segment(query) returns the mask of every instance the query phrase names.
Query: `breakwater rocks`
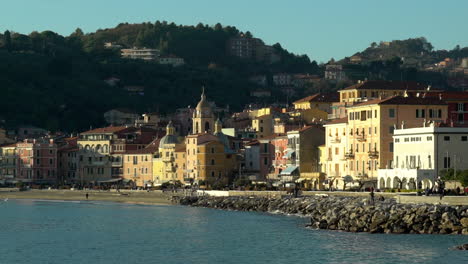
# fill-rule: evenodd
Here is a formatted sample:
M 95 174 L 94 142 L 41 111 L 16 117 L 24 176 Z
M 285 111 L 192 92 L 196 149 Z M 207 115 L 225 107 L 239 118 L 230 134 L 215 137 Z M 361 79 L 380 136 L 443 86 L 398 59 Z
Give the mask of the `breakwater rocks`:
M 184 205 L 222 209 L 227 210 L 252 211 L 299 215 L 309 217 L 311 221 L 309 227 L 314 228 L 353 232 L 388 233 L 437 234 L 461 234 L 468 235 L 468 206 L 462 206 L 398 204 L 394 199 L 387 199 L 383 201 L 376 201 L 373 206 L 368 198 L 358 197 L 343 197 L 337 196 L 319 197 L 282 198 L 242 197 L 215 197 L 205 196 L 203 197 L 187 197 L 176 199 L 179 204 Z

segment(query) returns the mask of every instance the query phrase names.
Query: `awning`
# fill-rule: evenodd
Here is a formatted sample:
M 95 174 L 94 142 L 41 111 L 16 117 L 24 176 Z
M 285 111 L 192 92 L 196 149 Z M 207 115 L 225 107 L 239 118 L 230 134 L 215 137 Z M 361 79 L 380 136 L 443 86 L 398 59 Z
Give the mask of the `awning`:
M 291 152 L 286 152 L 288 153 L 284 155 L 283 158 L 291 158 L 292 154 L 296 152 L 294 151 L 289 151 Z
M 98 181 L 98 183 L 112 183 L 117 182 L 122 180 L 122 178 L 116 178 L 114 179 L 105 180 L 101 181 Z
M 291 175 L 294 171 L 298 169 L 298 166 L 290 166 L 288 167 L 279 174 L 281 175 Z

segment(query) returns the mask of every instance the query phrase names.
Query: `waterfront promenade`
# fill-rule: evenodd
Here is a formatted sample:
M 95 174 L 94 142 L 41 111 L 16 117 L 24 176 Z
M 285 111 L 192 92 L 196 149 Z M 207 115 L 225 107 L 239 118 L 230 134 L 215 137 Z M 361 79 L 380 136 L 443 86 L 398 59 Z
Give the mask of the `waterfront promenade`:
M 161 191 L 153 191 L 149 192 L 145 191 L 127 190 L 122 190 L 118 192 L 115 190 L 106 191 L 86 190 L 35 190 L 19 191 L 15 188 L 9 189 L 0 189 L 0 200 L 11 199 L 24 199 L 47 200 L 86 201 L 84 200 L 97 201 L 104 201 L 115 202 L 130 203 L 153 204 L 166 205 L 171 204 L 171 193 L 169 192 L 165 193 Z M 88 199 L 85 197 L 88 192 Z

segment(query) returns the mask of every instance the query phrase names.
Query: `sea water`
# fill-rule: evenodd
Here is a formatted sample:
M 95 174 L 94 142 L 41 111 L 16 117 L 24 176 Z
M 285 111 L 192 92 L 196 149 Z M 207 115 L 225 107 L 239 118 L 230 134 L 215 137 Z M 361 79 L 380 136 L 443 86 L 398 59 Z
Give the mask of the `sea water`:
M 468 252 L 451 250 L 454 246 L 468 242 L 468 237 L 459 235 L 394 235 L 340 232 L 336 231 L 313 230 L 303 227 L 309 222 L 307 218 L 248 212 L 240 212 L 178 206 L 138 205 L 102 202 L 71 202 L 20 200 L 0 201 L 0 264 L 35 263 L 87 263 L 237 263 L 438 263 L 468 263 Z

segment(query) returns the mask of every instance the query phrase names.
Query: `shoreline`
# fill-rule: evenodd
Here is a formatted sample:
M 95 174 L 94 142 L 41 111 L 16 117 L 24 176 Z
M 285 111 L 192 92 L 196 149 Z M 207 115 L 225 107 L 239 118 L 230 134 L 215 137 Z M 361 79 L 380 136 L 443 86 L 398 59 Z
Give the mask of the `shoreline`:
M 134 191 L 124 190 L 120 192 L 112 191 L 76 190 L 30 190 L 26 191 L 0 191 L 0 199 L 37 200 L 64 201 L 94 201 L 111 202 L 135 204 L 158 205 L 175 205 L 171 200 L 171 195 L 165 194 L 161 192 L 151 191 L 153 192 L 139 191 Z M 86 199 L 86 193 L 88 193 L 88 199 Z

